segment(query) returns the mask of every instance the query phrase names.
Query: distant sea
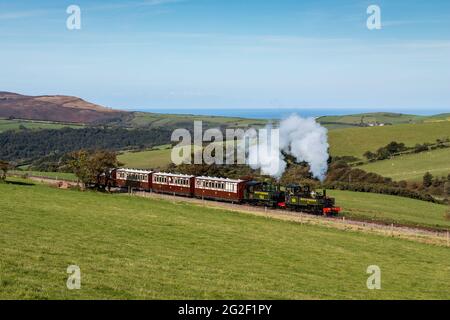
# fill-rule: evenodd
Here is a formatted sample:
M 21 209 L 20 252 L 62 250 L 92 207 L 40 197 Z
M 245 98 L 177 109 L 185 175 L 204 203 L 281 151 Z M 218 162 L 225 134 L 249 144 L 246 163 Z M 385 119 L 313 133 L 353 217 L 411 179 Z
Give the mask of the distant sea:
M 254 109 L 256 108 L 242 109 L 233 108 L 227 109 L 208 109 L 204 108 L 194 109 L 171 109 L 139 109 L 134 111 L 139 111 L 156 113 L 167 114 L 203 115 L 210 116 L 238 117 L 256 119 L 283 119 L 295 113 L 303 117 L 315 117 L 335 115 L 343 115 L 376 112 L 392 112 L 419 115 L 433 115 L 450 112 L 450 110 L 438 109 L 429 109 L 397 110 L 391 111 L 371 109 L 350 109 L 336 108 L 332 109 L 318 108 L 299 109 L 292 108 Z

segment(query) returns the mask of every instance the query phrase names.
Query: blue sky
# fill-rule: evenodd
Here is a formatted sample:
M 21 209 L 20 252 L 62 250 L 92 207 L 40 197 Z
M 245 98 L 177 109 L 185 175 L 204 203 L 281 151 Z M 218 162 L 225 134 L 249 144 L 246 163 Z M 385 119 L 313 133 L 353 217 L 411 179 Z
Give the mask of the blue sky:
M 0 0 L 0 91 L 10 91 L 28 94 L 62 94 L 75 95 L 106 106 L 125 109 L 167 108 L 366 108 L 396 111 L 428 108 L 450 110 L 450 0 L 388 0 L 384 1 L 328 0 L 154 0 L 108 1 L 100 0 L 10 1 Z M 66 8 L 73 3 L 81 7 L 82 30 L 70 31 L 66 28 Z M 366 27 L 367 7 L 372 4 L 380 5 L 383 29 L 370 31 Z

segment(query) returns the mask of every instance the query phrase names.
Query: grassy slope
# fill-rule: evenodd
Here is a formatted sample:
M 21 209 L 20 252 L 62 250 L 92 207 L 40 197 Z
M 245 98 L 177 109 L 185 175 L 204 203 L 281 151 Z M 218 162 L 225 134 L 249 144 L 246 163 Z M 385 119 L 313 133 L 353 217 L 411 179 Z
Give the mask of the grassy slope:
M 124 152 L 118 156 L 118 160 L 126 167 L 136 168 L 141 169 L 160 168 L 165 166 L 170 163 L 171 149 L 155 149 L 157 150 L 152 150 L 136 152 Z
M 72 173 L 52 172 L 43 172 L 33 171 L 21 170 L 23 171 L 17 170 L 12 170 L 7 173 L 20 176 L 24 175 L 28 175 L 32 176 L 49 178 L 56 179 L 61 179 L 73 181 L 77 181 L 76 175 Z
M 423 176 L 427 171 L 432 173 L 435 176 L 447 176 L 450 172 L 450 149 L 445 149 L 437 150 L 416 154 L 406 155 L 387 160 L 374 162 L 360 167 L 357 167 L 366 171 L 380 174 L 384 176 L 393 178 L 395 180 L 408 180 L 417 181 L 422 180 Z
M 193 121 L 204 121 L 212 124 L 223 125 L 234 127 L 246 127 L 254 125 L 265 125 L 267 121 L 263 120 L 241 118 L 208 116 L 184 115 L 179 115 L 163 114 L 151 113 L 135 112 L 133 118 L 130 123 L 131 125 L 136 127 L 149 126 L 156 128 L 161 127 L 173 126 L 183 127 L 183 124 L 188 124 L 192 127 Z
M 369 193 L 362 193 L 333 190 L 328 193 L 335 197 L 338 205 L 343 208 L 343 214 L 349 217 L 354 217 L 378 220 L 402 224 L 415 225 L 444 228 L 450 228 L 450 220 L 446 219 L 446 213 L 449 209 L 449 206 L 435 204 L 423 201 L 393 196 Z
M 366 151 L 370 150 L 375 151 L 380 147 L 385 145 L 394 140 L 405 143 L 412 146 L 417 143 L 432 142 L 439 138 L 450 137 L 450 122 L 440 122 L 436 123 L 388 126 L 388 127 L 363 128 L 354 128 L 329 131 L 330 149 L 332 155 L 353 155 L 362 158 L 362 154 Z M 170 162 L 170 150 L 153 150 L 134 153 L 125 153 L 118 158 L 128 166 L 139 168 L 148 168 L 164 166 Z M 437 162 L 428 162 L 427 167 L 433 167 L 440 166 L 440 160 Z
M 362 158 L 363 153 L 369 150 L 374 151 L 380 147 L 386 145 L 392 141 L 402 142 L 409 146 L 413 146 L 417 143 L 432 142 L 439 138 L 450 137 L 450 121 L 442 122 L 419 124 L 409 124 L 381 127 L 355 128 L 329 131 L 329 138 L 331 147 L 330 151 L 332 155 L 352 155 Z
M 154 169 L 163 168 L 167 166 L 171 161 L 172 149 L 170 149 L 170 145 L 164 145 L 150 150 L 134 152 L 124 152 L 118 156 L 119 161 L 124 164 L 124 167 L 128 167 L 142 169 Z M 200 150 L 200 148 L 196 148 L 192 147 L 192 150 Z M 231 144 L 234 143 L 230 141 L 226 144 Z
M 430 117 L 427 118 L 423 121 L 426 122 L 437 122 L 446 121 L 450 121 L 450 113 L 442 113 L 444 114 L 440 114 Z
M 0 185 L 0 258 L 0 298 L 241 298 L 260 299 L 283 298 L 340 298 L 351 299 L 450 298 L 450 253 L 448 249 L 409 241 L 266 219 L 249 215 L 196 207 L 192 205 L 136 198 L 57 190 L 42 186 L 22 186 Z M 82 274 L 82 290 L 69 292 L 64 286 L 67 278 L 66 269 L 69 264 L 79 264 Z M 382 290 L 374 292 L 366 289 L 367 267 L 374 264 L 382 268 Z
M 320 117 L 318 121 L 327 123 L 328 122 L 357 125 L 361 124 L 361 119 L 364 115 L 364 123 L 372 123 L 377 122 L 384 123 L 399 124 L 416 123 L 421 122 L 430 117 L 405 114 L 399 114 L 383 112 L 378 113 L 373 113 L 357 114 L 338 116 L 328 116 Z
M 67 127 L 78 128 L 83 127 L 80 125 L 73 125 L 58 123 L 39 121 L 17 120 L 12 120 L 0 119 L 0 133 L 9 130 L 17 130 L 20 126 L 24 126 L 25 128 L 32 129 L 59 129 Z

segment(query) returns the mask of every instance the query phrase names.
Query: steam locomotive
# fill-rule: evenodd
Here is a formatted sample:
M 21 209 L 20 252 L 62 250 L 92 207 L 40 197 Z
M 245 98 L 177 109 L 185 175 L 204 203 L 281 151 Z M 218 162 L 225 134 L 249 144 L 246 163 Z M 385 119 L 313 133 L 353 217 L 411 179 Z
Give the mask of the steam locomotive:
M 284 186 L 263 182 L 235 179 L 186 175 L 134 169 L 112 169 L 109 174 L 108 186 L 118 188 L 132 190 L 130 189 L 189 197 L 193 197 L 201 199 L 230 202 L 240 204 L 245 204 L 312 213 L 318 215 L 337 215 L 341 209 L 335 206 L 335 199 L 327 196 L 326 190 L 319 192 L 313 190 L 307 185 L 292 185 Z

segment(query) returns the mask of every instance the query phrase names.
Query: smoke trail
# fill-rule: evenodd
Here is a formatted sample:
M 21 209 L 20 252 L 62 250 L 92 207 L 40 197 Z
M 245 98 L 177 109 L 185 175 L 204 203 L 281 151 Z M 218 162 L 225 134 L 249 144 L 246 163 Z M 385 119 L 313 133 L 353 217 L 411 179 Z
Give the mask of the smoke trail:
M 248 137 L 254 142 L 250 145 L 247 160 L 250 167 L 254 169 L 261 169 L 261 173 L 265 175 L 269 175 L 279 179 L 285 171 L 286 166 L 286 162 L 284 161 L 284 157 L 280 151 L 280 138 L 278 130 L 272 130 L 272 126 L 270 125 L 264 129 L 260 129 L 258 139 L 254 136 Z
M 327 129 L 316 122 L 314 118 L 302 118 L 297 115 L 292 115 L 287 119 L 280 122 L 280 147 L 284 152 L 293 156 L 296 158 L 297 162 L 306 162 L 310 165 L 310 170 L 314 177 L 322 181 L 324 180 L 328 167 L 328 160 L 329 156 L 328 152 L 329 144 L 328 145 Z
M 280 122 L 278 141 L 274 141 L 275 134 L 260 135 L 257 144 L 250 146 L 248 156 L 249 165 L 254 169 L 261 169 L 261 173 L 280 179 L 286 168 L 286 163 L 283 153 L 291 155 L 295 158 L 297 162 L 305 162 L 309 164 L 312 175 L 319 180 L 323 181 L 328 168 L 328 150 L 329 146 L 327 136 L 327 129 L 323 127 L 312 118 L 302 118 L 295 114 Z M 268 126 L 267 131 L 273 131 Z

